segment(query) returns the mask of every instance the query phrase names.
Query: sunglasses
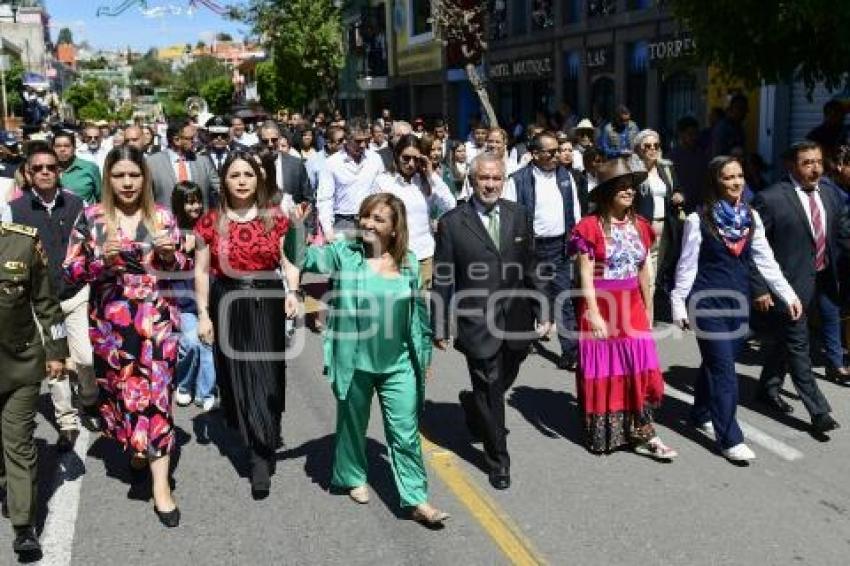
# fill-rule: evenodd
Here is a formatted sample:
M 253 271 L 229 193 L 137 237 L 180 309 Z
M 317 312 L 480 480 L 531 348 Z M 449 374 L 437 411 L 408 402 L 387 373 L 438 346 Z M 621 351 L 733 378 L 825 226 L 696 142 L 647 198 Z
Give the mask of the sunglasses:
M 338 145 L 344 142 L 344 138 L 338 138 L 336 139 L 328 140 L 327 144 L 328 143 L 330 145 Z
M 228 134 L 224 133 L 217 133 L 212 135 L 212 139 L 226 139 L 228 138 Z
M 95 136 L 83 136 L 82 139 L 84 142 L 95 141 L 100 139 L 99 137 Z
M 418 160 L 422 159 L 423 156 L 405 155 L 401 155 L 399 158 L 401 162 L 407 163 L 414 162 Z
M 650 144 L 644 144 L 642 145 L 642 149 L 647 150 L 659 150 L 661 147 L 660 143 L 654 143 Z
M 49 172 L 54 173 L 58 170 L 58 166 L 55 164 L 38 164 L 29 166 L 32 173 Z
M 554 157 L 557 153 L 559 151 L 556 147 L 556 149 L 541 149 L 537 150 L 537 153 L 543 155 L 547 155 L 550 157 Z

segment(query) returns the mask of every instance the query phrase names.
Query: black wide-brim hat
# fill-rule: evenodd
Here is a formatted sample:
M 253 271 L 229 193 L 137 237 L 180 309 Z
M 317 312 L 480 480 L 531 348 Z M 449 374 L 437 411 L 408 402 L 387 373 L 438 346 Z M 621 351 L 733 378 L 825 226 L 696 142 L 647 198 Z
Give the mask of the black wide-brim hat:
M 619 157 L 607 161 L 600 165 L 597 170 L 598 185 L 591 191 L 590 196 L 594 201 L 598 202 L 608 195 L 624 178 L 629 178 L 633 186 L 637 191 L 642 183 L 648 178 L 648 172 L 644 169 L 638 169 L 632 166 L 632 162 L 629 158 Z

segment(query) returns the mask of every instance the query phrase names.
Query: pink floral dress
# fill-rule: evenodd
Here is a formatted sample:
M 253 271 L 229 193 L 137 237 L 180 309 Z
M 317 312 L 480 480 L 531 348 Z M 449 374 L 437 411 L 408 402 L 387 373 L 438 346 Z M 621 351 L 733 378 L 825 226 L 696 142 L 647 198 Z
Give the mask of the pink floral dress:
M 169 454 L 175 444 L 171 406 L 171 388 L 179 335 L 179 313 L 173 303 L 161 293 L 169 287 L 168 272 L 189 268 L 187 257 L 177 251 L 174 263 L 166 266 L 153 250 L 153 237 L 141 222 L 136 235 L 127 235 L 119 229 L 117 233 L 122 249 L 117 260 L 107 267 L 102 250 L 106 240 L 106 219 L 100 204 L 86 208 L 73 230 L 64 266 L 66 279 L 91 283 L 91 296 L 89 308 L 90 334 L 94 352 L 94 367 L 100 391 L 99 411 L 104 423 L 104 434 L 117 440 L 127 449 L 154 457 Z M 172 214 L 164 208 L 156 207 L 156 229 L 168 231 L 178 243 L 180 233 Z

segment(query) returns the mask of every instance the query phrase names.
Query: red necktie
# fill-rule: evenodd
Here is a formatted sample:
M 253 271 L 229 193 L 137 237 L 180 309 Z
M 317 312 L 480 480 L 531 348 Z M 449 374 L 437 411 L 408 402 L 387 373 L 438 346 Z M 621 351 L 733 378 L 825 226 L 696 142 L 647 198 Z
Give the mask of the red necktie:
M 189 175 L 185 158 L 181 156 L 178 158 L 177 171 L 178 182 L 189 181 Z
M 826 266 L 826 242 L 824 225 L 820 209 L 815 196 L 816 192 L 814 189 L 808 192 L 809 205 L 811 220 L 814 233 L 815 243 L 815 263 L 816 271 L 822 271 Z

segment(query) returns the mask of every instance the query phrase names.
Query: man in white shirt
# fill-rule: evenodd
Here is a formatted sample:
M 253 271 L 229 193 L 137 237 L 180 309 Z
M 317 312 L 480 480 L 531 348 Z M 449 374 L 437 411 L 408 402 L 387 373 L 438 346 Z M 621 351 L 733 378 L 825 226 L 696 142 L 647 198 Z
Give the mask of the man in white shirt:
M 376 123 L 371 127 L 372 137 L 369 145 L 369 149 L 376 152 L 381 150 L 387 147 L 386 135 L 383 128 L 380 124 Z
M 475 126 L 472 133 L 473 139 L 466 142 L 467 156 L 467 163 L 470 164 L 475 157 L 480 153 L 484 152 L 486 148 L 486 141 L 489 131 L 488 127 L 482 124 L 480 124 Z
M 97 126 L 92 125 L 86 127 L 83 134 L 82 139 L 84 143 L 77 152 L 77 156 L 82 159 L 95 163 L 102 173 L 106 155 L 109 149 L 104 146 L 102 142 L 101 131 Z
M 238 117 L 232 117 L 230 123 L 232 143 L 245 149 L 251 148 L 258 143 L 258 137 L 254 134 L 246 131 L 246 127 L 243 119 Z
M 500 128 L 492 128 L 487 130 L 484 146 L 486 152 L 494 155 L 501 159 L 505 165 L 505 170 L 508 177 L 514 173 L 516 169 L 516 164 L 509 157 L 507 151 L 507 132 Z M 502 198 L 514 201 L 516 200 L 516 191 L 509 177 L 505 183 Z M 467 175 L 459 198 L 469 199 L 473 193 L 472 185 Z
M 559 145 L 554 133 L 544 132 L 532 138 L 529 148 L 532 155 L 531 163 L 517 171 L 511 178 L 515 187 L 517 202 L 525 207 L 529 223 L 533 227 L 535 256 L 543 279 L 547 282 L 547 291 L 554 305 L 562 307 L 555 315 L 561 349 L 558 367 L 572 371 L 576 368 L 577 355 L 576 320 L 571 298 L 568 294 L 573 287 L 573 263 L 567 254 L 567 243 L 573 228 L 587 211 L 587 191 L 567 169 L 559 164 L 557 158 Z
M 362 120 L 353 120 L 346 136 L 345 146 L 339 152 L 327 158 L 324 169 L 319 173 L 317 196 L 317 206 L 320 225 L 328 241 L 335 239 L 336 232 L 354 230 L 357 226 L 357 216 L 362 201 L 371 193 L 377 176 L 385 171 L 383 163 L 377 154 L 367 149 L 370 136 L 368 125 Z

